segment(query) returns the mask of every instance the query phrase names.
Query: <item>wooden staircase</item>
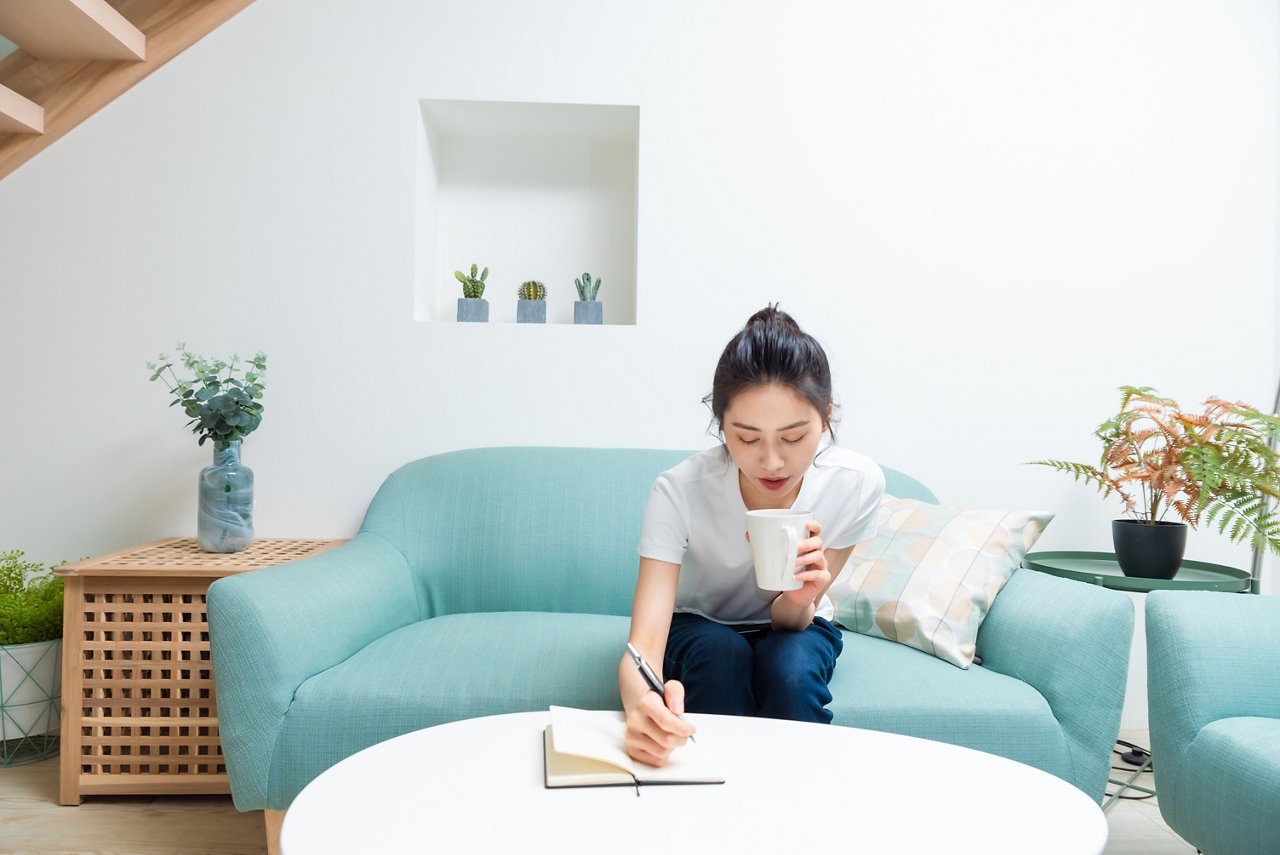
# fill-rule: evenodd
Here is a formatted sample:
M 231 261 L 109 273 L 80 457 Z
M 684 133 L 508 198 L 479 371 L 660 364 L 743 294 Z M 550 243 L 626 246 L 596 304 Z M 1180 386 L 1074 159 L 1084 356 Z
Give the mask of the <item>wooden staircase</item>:
M 0 34 L 20 48 L 0 60 L 0 179 L 5 177 L 66 133 L 254 1 L 250 0 L 110 0 L 0 0 Z

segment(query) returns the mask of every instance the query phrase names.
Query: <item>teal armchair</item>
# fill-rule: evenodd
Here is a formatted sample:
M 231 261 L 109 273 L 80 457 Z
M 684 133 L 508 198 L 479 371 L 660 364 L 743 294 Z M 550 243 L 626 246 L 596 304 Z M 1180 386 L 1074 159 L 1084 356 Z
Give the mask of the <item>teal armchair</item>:
M 1280 598 L 1211 592 L 1159 591 L 1149 594 L 1145 605 L 1150 736 L 1159 809 L 1168 826 L 1206 855 L 1273 855 L 1280 852 Z

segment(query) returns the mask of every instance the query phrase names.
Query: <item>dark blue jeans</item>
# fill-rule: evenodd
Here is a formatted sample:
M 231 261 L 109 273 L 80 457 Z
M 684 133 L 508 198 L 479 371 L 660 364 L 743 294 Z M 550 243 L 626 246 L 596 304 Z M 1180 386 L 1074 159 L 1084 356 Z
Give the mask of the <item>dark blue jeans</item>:
M 843 645 L 839 631 L 819 616 L 803 631 L 774 631 L 770 627 L 722 625 L 697 615 L 678 613 L 673 616 L 664 657 L 664 678 L 680 680 L 686 690 L 685 709 L 689 712 L 752 716 L 824 723 L 830 723 L 833 714 L 825 707 L 833 700 L 828 686 Z

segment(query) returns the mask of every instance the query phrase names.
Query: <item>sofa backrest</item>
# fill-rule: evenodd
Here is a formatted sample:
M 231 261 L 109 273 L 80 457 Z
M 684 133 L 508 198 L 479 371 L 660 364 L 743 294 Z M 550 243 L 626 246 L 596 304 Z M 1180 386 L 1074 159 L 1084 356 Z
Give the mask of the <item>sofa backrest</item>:
M 638 565 L 637 545 L 649 491 L 658 475 L 695 452 L 681 450 L 508 447 L 464 450 L 427 457 L 401 467 L 387 478 L 369 507 L 361 531 L 385 538 L 405 555 L 414 574 L 422 617 L 471 612 L 536 611 L 629 615 Z M 935 501 L 931 493 L 913 478 L 885 469 L 889 494 Z

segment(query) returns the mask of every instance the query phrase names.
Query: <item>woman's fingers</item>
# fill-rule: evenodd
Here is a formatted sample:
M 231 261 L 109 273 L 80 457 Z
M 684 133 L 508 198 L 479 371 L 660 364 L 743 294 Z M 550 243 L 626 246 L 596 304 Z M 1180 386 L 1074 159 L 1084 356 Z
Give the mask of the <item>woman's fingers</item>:
M 676 680 L 668 680 L 664 686 L 664 690 L 667 709 L 674 715 L 678 717 L 684 715 L 684 705 L 685 691 L 682 683 Z M 687 724 L 682 721 L 681 724 Z
M 825 567 L 825 555 L 824 551 L 825 545 L 821 537 L 822 526 L 817 520 L 808 520 L 805 527 L 811 536 L 799 542 L 798 547 L 798 564 L 817 564 L 820 560 Z
M 628 754 L 641 762 L 657 766 L 662 765 L 672 751 L 684 745 L 695 729 L 692 725 L 680 719 L 672 709 L 683 710 L 684 690 L 679 681 L 669 681 L 664 688 L 667 695 L 667 704 L 655 693 L 648 693 L 627 716 L 627 746 Z

